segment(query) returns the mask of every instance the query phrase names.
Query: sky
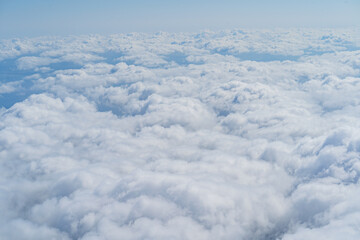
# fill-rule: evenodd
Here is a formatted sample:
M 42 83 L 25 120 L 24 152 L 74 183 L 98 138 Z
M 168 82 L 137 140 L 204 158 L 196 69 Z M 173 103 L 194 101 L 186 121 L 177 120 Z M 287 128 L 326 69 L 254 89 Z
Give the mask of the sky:
M 240 28 L 306 27 L 351 27 L 360 25 L 360 1 L 354 0 L 305 0 L 301 1 L 291 0 L 276 0 L 270 1 L 260 0 L 246 1 L 224 0 L 220 1 L 210 0 L 198 0 L 194 1 L 186 0 L 181 1 L 167 0 L 155 0 L 151 1 L 141 0 L 124 1 L 106 0 L 65 0 L 61 1 L 49 0 L 0 0 L 0 38 L 25 37 L 31 37 L 43 35 L 96 34 L 104 34 L 134 32 L 152 32 L 163 31 L 174 32 L 183 31 L 188 32 L 206 29 L 214 30 Z

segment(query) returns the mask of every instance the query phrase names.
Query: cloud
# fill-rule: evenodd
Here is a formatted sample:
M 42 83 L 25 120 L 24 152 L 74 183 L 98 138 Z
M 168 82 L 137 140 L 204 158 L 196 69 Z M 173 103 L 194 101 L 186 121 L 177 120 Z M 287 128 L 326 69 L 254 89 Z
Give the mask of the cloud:
M 17 90 L 20 84 L 19 80 L 14 82 L 2 83 L 0 86 L 0 94 L 9 93 L 13 92 Z
M 33 69 L 37 67 L 50 65 L 49 64 L 58 62 L 58 60 L 56 59 L 47 58 L 43 57 L 22 57 L 17 60 L 17 68 L 20 70 L 24 70 Z
M 1 235 L 13 239 L 170 239 L 318 239 L 321 235 L 335 240 L 342 236 L 353 240 L 360 235 L 354 224 L 359 218 L 357 186 L 360 174 L 359 103 L 359 45 L 351 36 L 356 30 L 293 30 L 231 31 L 184 34 L 159 33 L 150 35 L 136 33 L 107 36 L 79 36 L 64 38 L 47 37 L 32 39 L 3 40 L 0 46 L 4 49 L 0 65 L 9 68 L 16 77 L 3 76 L 0 88 L 1 97 L 7 99 L 8 105 L 0 109 L 0 185 Z

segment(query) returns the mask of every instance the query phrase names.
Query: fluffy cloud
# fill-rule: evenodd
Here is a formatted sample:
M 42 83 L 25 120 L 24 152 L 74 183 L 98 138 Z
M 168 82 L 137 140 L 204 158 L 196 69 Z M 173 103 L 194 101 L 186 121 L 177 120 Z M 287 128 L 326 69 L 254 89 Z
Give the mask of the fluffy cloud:
M 352 37 L 360 34 L 355 30 L 309 30 L 294 29 L 273 31 L 244 31 L 204 32 L 197 34 L 178 34 L 160 33 L 149 35 L 136 33 L 110 36 L 90 36 L 4 40 L 0 44 L 2 50 L 0 66 L 9 70 L 1 75 L 0 99 L 4 99 L 0 113 L 0 235 L 10 239 L 292 239 L 344 238 L 357 239 L 360 233 L 356 226 L 360 218 L 358 182 L 360 174 L 359 101 L 360 80 L 359 43 Z

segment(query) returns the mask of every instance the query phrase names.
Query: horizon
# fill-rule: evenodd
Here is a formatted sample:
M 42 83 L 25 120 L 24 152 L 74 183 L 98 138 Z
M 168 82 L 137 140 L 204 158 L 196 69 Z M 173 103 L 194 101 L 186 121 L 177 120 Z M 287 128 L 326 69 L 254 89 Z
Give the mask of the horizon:
M 104 35 L 135 32 L 153 33 L 158 32 L 195 32 L 207 30 L 214 31 L 229 29 L 299 28 L 344 28 L 360 26 L 360 2 L 355 0 L 339 1 L 332 0 L 304 1 L 291 1 L 277 0 L 272 2 L 259 0 L 249 2 L 228 0 L 224 2 L 199 0 L 194 2 L 186 1 L 181 2 L 156 0 L 149 3 L 143 0 L 129 2 L 109 0 L 104 1 L 94 0 L 89 1 L 81 0 L 73 2 L 67 0 L 59 2 L 38 0 L 34 1 L 17 0 L 9 2 L 0 1 L 0 38 L 32 37 L 53 35 L 60 36 L 97 34 Z

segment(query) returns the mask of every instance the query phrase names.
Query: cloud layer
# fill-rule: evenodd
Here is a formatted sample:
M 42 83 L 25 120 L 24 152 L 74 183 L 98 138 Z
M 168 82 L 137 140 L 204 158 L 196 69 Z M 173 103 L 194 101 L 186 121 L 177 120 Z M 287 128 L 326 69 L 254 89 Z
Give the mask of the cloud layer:
M 65 38 L 48 37 L 29 39 L 1 40 L 0 45 L 0 104 L 0 235 L 8 239 L 252 239 L 358 239 L 360 235 L 359 181 L 360 171 L 360 52 L 359 31 L 350 29 L 342 30 L 313 30 L 291 29 L 281 30 L 203 32 L 195 34 L 179 34 L 160 33 L 149 35 L 137 33 L 108 36 L 77 36 Z

